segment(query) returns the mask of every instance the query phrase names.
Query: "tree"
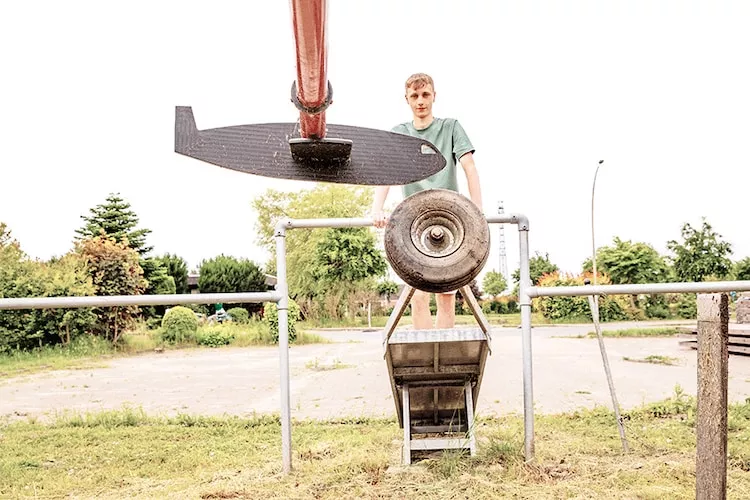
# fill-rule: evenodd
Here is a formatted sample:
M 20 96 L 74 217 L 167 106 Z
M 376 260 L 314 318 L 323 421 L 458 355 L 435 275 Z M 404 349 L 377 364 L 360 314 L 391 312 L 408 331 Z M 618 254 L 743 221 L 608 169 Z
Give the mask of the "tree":
M 223 255 L 211 259 L 203 260 L 199 266 L 199 275 L 198 285 L 201 293 L 230 293 L 262 291 L 266 290 L 265 275 L 255 263 L 245 258 L 237 258 Z M 245 308 L 250 312 L 258 312 L 262 306 L 254 303 L 246 303 L 236 305 Z
M 390 301 L 390 297 L 398 292 L 399 287 L 397 283 L 389 280 L 384 280 L 377 283 L 377 293 L 382 296 L 384 295 L 387 301 Z
M 750 280 L 750 257 L 747 257 L 739 261 L 734 264 L 733 275 L 734 273 L 734 279 L 739 280 Z
M 605 246 L 597 249 L 597 273 L 607 274 L 613 284 L 635 284 L 663 282 L 668 280 L 669 272 L 669 267 L 664 257 L 659 254 L 653 247 L 645 243 L 639 242 L 634 243 L 629 240 L 623 241 L 618 237 L 614 237 L 612 246 Z M 588 258 L 583 264 L 583 272 L 593 272 L 592 258 Z
M 328 287 L 333 284 L 356 283 L 371 277 L 383 276 L 387 268 L 387 263 L 382 253 L 376 249 L 374 235 L 365 228 L 339 228 L 337 229 L 329 229 L 318 244 L 316 248 L 313 275 L 323 287 Z
M 286 235 L 287 272 L 290 295 L 297 301 L 305 316 L 320 314 L 337 316 L 349 306 L 349 297 L 354 295 L 354 291 L 370 293 L 376 289 L 375 278 L 382 275 L 385 268 L 380 265 L 385 262 L 369 230 L 361 229 L 302 229 L 289 231 Z M 271 252 L 275 252 L 275 221 L 281 218 L 305 219 L 310 218 L 363 217 L 372 201 L 372 189 L 334 184 L 320 184 L 309 190 L 293 193 L 286 193 L 270 190 L 253 201 L 253 206 L 258 215 L 256 226 L 259 244 Z M 328 271 L 339 277 L 339 281 L 324 280 Z
M 704 217 L 700 229 L 693 228 L 689 223 L 685 223 L 681 230 L 683 242 L 679 243 L 675 240 L 668 241 L 667 246 L 674 254 L 671 258 L 677 279 L 683 282 L 699 282 L 710 277 L 721 279 L 725 278 L 730 272 L 732 268 L 732 262 L 728 257 L 732 252 L 731 244 L 721 240 L 721 235 L 716 233 Z
M 185 294 L 189 292 L 188 283 L 188 270 L 186 261 L 181 257 L 167 253 L 157 258 L 163 265 L 166 268 L 167 274 L 173 278 L 175 285 L 175 293 L 180 294 Z
M 533 285 L 537 285 L 542 276 L 559 271 L 558 266 L 552 263 L 549 258 L 549 254 L 545 253 L 543 257 L 539 252 L 535 252 L 535 255 L 531 257 L 529 262 L 530 272 L 530 279 Z M 513 282 L 520 283 L 520 269 L 516 269 L 512 275 Z
M 532 305 L 535 310 L 541 312 L 544 317 L 552 320 L 567 319 L 578 319 L 583 318 L 592 319 L 591 309 L 587 298 L 583 296 L 570 297 L 566 296 L 550 297 L 544 297 L 532 298 Z M 599 312 L 601 321 L 610 321 L 628 319 L 627 310 L 627 298 L 620 295 L 602 296 L 599 301 Z M 585 273 L 577 276 L 556 272 L 544 275 L 537 285 L 545 287 L 568 286 L 582 286 L 586 279 L 591 279 L 591 273 Z M 602 276 L 600 284 L 610 284 L 608 276 Z
M 77 242 L 76 251 L 85 261 L 94 285 L 95 295 L 100 296 L 125 295 L 139 295 L 145 291 L 148 283 L 143 277 L 143 270 L 140 265 L 138 253 L 124 242 L 116 242 L 105 236 L 98 236 Z M 118 306 L 93 309 L 99 319 L 97 324 L 96 333 L 116 343 L 124 330 L 132 324 L 139 311 L 138 306 Z
M 130 209 L 131 205 L 117 194 L 111 193 L 106 199 L 105 203 L 96 206 L 90 210 L 90 216 L 80 216 L 85 221 L 85 225 L 76 231 L 76 240 L 86 239 L 99 236 L 103 234 L 108 236 L 117 242 L 126 241 L 128 246 L 134 249 L 142 256 L 148 253 L 154 248 L 145 244 L 146 236 L 152 232 L 148 229 L 136 229 L 140 218 Z
M 366 228 L 340 228 L 336 229 L 328 229 L 317 246 L 311 274 L 317 282 L 316 296 L 338 296 L 337 304 L 329 302 L 334 318 L 343 315 L 354 315 L 358 308 L 364 309 L 368 303 L 376 299 L 377 284 L 374 279 L 386 274 L 387 264 L 381 252 L 376 249 L 374 235 Z
M 486 273 L 482 282 L 482 287 L 485 293 L 493 297 L 501 294 L 507 287 L 507 282 L 502 273 L 493 270 Z
M 143 275 L 148 285 L 143 294 L 150 295 L 166 295 L 175 294 L 176 290 L 176 285 L 173 277 L 169 274 L 167 266 L 159 259 L 155 258 L 140 259 L 140 264 L 143 270 Z M 142 307 L 142 311 L 146 319 L 162 318 L 166 310 L 166 306 L 161 305 L 157 306 L 148 306 Z
M 11 298 L 34 297 L 73 296 L 92 295 L 94 291 L 83 261 L 71 254 L 47 262 L 31 259 L 22 251 L 18 242 L 12 239 L 10 232 L 5 224 L 0 223 L 0 297 Z M 77 309 L 33 309 L 0 311 L 0 353 L 16 349 L 28 349 L 62 342 L 66 343 L 88 331 L 93 324 L 95 318 L 89 308 Z
M 160 260 L 156 258 L 140 259 L 140 264 L 144 273 L 144 279 L 148 276 L 147 280 L 148 284 L 144 293 L 148 295 L 176 294 L 176 285 L 173 277 L 169 274 L 167 266 Z
M 0 221 L 0 248 L 14 243 L 14 240 L 12 238 L 11 233 L 6 224 Z

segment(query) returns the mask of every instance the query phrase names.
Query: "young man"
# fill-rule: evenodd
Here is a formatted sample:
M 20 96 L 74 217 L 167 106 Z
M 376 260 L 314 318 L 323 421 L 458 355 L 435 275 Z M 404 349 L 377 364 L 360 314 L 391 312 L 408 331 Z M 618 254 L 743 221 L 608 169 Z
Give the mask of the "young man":
M 405 98 L 411 109 L 413 116 L 412 120 L 398 125 L 392 129 L 393 132 L 423 138 L 436 146 L 446 159 L 446 167 L 429 178 L 401 187 L 404 198 L 422 190 L 440 188 L 458 191 L 456 162 L 460 163 L 466 176 L 470 199 L 483 212 L 479 179 L 473 158 L 474 149 L 466 133 L 457 120 L 450 118 L 435 118 L 432 110 L 436 95 L 432 78 L 420 72 L 409 77 L 405 84 Z M 413 329 L 429 329 L 433 327 L 429 304 L 430 294 L 416 290 L 411 301 Z M 436 328 L 452 328 L 455 323 L 455 301 L 456 291 L 436 294 L 437 313 Z M 376 188 L 372 209 L 373 225 L 383 228 L 386 224 L 387 218 L 383 212 L 383 208 L 390 186 L 380 186 Z

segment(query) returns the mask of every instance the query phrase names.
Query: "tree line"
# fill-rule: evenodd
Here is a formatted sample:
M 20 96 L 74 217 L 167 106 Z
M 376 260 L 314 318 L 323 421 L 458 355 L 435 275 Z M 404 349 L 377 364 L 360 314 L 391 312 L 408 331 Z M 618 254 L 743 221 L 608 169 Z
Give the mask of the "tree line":
M 44 261 L 28 258 L 5 224 L 0 222 L 0 297 L 17 297 L 161 294 L 188 293 L 188 266 L 182 257 L 171 253 L 155 256 L 147 240 L 151 230 L 139 227 L 139 219 L 127 201 L 114 192 L 82 217 L 84 225 L 75 231 L 72 249 L 63 256 Z M 390 298 L 398 292 L 398 285 L 386 278 L 388 264 L 370 228 L 324 228 L 288 231 L 286 240 L 289 293 L 305 318 L 322 321 L 364 315 L 368 304 L 375 304 L 375 313 L 388 313 L 377 308 L 382 297 Z M 668 281 L 698 281 L 724 279 L 750 279 L 750 257 L 735 262 L 731 261 L 732 248 L 704 218 L 700 227 L 683 224 L 680 241 L 671 240 L 666 244 L 672 255 L 664 257 L 649 244 L 614 238 L 612 244 L 597 248 L 598 282 L 623 284 Z M 18 348 L 25 349 L 47 344 L 66 343 L 78 335 L 94 334 L 115 342 L 139 317 L 155 326 L 164 314 L 164 307 L 119 307 L 113 308 L 0 311 L 0 352 Z M 373 196 L 370 188 L 321 183 L 311 189 L 294 193 L 268 190 L 251 202 L 258 216 L 255 225 L 258 244 L 275 256 L 274 224 L 281 218 L 316 218 L 365 217 Z M 263 264 L 224 254 L 200 262 L 198 288 L 203 294 L 267 290 L 266 274 L 275 275 L 275 257 Z M 635 319 L 677 316 L 690 317 L 694 312 L 694 294 L 677 294 L 603 298 L 601 309 L 603 319 Z M 504 276 L 493 270 L 485 274 L 481 291 L 476 282 L 471 285 L 476 297 L 489 296 L 481 302 L 485 312 L 515 313 L 520 270 L 513 272 L 514 287 L 509 294 Z M 536 253 L 530 260 L 530 282 L 542 286 L 581 284 L 592 271 L 591 258 L 583 262 L 579 274 L 562 273 L 546 253 Z M 552 319 L 590 315 L 585 297 L 535 298 L 533 308 Z M 261 304 L 241 304 L 251 314 L 261 314 Z M 464 313 L 465 306 L 459 299 L 456 310 Z M 209 312 L 208 306 L 194 306 L 195 310 Z
M 704 217 L 697 228 L 689 223 L 682 224 L 680 240 L 671 239 L 665 243 L 671 255 L 662 255 L 652 246 L 643 242 L 635 242 L 614 237 L 611 244 L 596 249 L 597 271 L 597 282 L 601 284 L 639 284 L 665 282 L 695 282 L 725 280 L 750 280 L 750 256 L 736 261 L 731 260 L 732 243 L 726 242 Z M 602 316 L 606 320 L 682 317 L 695 318 L 695 294 L 643 294 L 628 297 L 614 296 L 603 298 Z M 579 273 L 564 273 L 550 260 L 549 253 L 536 253 L 530 260 L 530 280 L 533 285 L 544 286 L 582 285 L 585 279 L 593 277 L 593 262 L 591 258 L 585 259 Z M 591 317 L 586 297 L 545 297 L 533 300 L 534 308 L 550 319 L 559 319 L 575 317 Z M 502 274 L 492 271 L 486 275 L 483 283 L 485 292 L 496 296 L 506 290 L 507 286 Z M 512 276 L 515 286 L 509 295 L 517 297 L 520 272 L 517 268 Z

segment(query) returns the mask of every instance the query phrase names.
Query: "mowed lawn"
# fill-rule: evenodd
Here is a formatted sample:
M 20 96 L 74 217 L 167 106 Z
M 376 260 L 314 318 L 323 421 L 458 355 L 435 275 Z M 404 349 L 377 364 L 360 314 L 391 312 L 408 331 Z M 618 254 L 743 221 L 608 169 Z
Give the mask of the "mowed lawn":
M 402 431 L 394 419 L 353 419 L 295 422 L 293 426 L 293 473 L 282 475 L 279 417 L 267 416 L 253 418 L 180 416 L 170 418 L 147 415 L 139 409 L 60 417 L 51 423 L 28 421 L 4 423 L 0 428 L 0 498 L 330 498 L 611 498 L 693 498 L 695 489 L 695 399 L 678 392 L 671 399 L 624 413 L 631 451 L 624 454 L 612 412 L 604 408 L 554 415 L 536 415 L 536 460 L 523 463 L 523 418 L 517 414 L 495 419 L 479 419 L 476 429 L 478 456 L 444 452 L 416 459 L 413 466 L 400 466 Z M 750 498 L 750 403 L 731 406 L 729 413 L 728 498 Z

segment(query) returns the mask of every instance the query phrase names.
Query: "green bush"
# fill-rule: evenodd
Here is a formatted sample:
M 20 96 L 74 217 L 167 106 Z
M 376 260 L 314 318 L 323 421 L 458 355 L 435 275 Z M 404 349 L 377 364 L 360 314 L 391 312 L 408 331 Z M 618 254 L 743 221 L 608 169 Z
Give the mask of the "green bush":
M 45 262 L 31 259 L 23 253 L 18 243 L 10 239 L 9 231 L 0 222 L 0 297 L 36 297 L 89 296 L 95 293 L 84 261 L 75 254 L 70 254 Z M 0 353 L 15 350 L 26 350 L 59 343 L 68 344 L 77 337 L 90 332 L 97 320 L 90 308 L 74 309 L 33 309 L 0 311 Z
M 231 320 L 237 323 L 249 323 L 249 313 L 246 309 L 239 307 L 228 309 L 227 314 L 233 319 Z
M 221 327 L 222 326 L 214 326 L 201 329 L 196 336 L 198 344 L 210 347 L 218 347 L 224 345 L 229 345 L 234 340 L 235 336 L 231 331 Z
M 278 311 L 276 303 L 270 302 L 264 304 L 264 316 L 263 321 L 268 324 L 272 337 L 275 343 L 278 343 L 279 339 Z M 289 342 L 292 343 L 297 339 L 295 323 L 300 319 L 300 311 L 299 307 L 295 301 L 291 299 L 289 300 L 288 319 L 288 334 Z
M 665 304 L 664 306 L 660 305 L 654 305 L 652 306 L 647 306 L 645 312 L 647 317 L 653 319 L 667 319 L 671 316 L 668 308 Z
M 519 312 L 517 301 L 509 296 L 502 297 L 496 298 L 482 302 L 482 309 L 485 314 L 495 313 L 496 314 L 511 314 Z
M 577 296 L 571 297 L 561 296 L 559 297 L 541 297 L 533 299 L 532 303 L 535 309 L 541 312 L 545 318 L 555 320 L 585 318 L 593 319 L 587 296 Z M 629 306 L 628 299 L 620 295 L 600 296 L 599 301 L 599 312 L 600 320 L 604 322 L 628 319 L 627 311 Z M 591 277 L 590 272 L 579 276 L 563 275 L 556 272 L 542 276 L 539 281 L 539 286 L 543 287 L 550 286 L 569 286 L 584 285 L 584 278 Z M 606 276 L 601 276 L 598 280 L 598 284 L 610 284 Z
M 162 338 L 168 342 L 181 342 L 194 339 L 198 328 L 198 321 L 193 311 L 188 308 L 181 306 L 176 306 L 167 311 L 162 321 Z
M 686 294 L 681 294 L 676 304 L 676 315 L 681 318 L 688 319 L 697 319 L 697 295 L 693 293 L 684 293 Z
M 639 302 L 643 308 L 647 318 L 660 319 L 668 319 L 671 315 L 668 304 L 667 297 L 663 294 L 651 294 L 640 300 Z

